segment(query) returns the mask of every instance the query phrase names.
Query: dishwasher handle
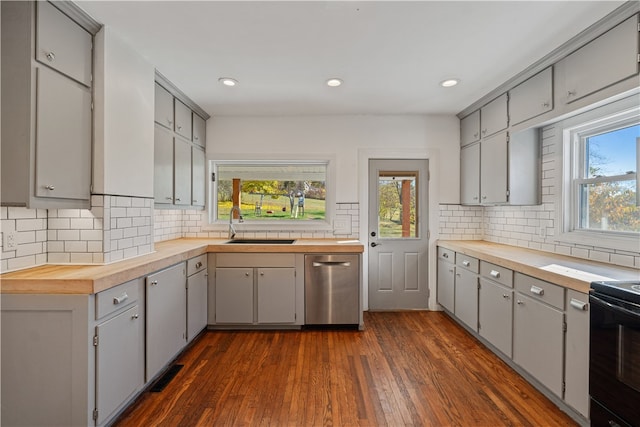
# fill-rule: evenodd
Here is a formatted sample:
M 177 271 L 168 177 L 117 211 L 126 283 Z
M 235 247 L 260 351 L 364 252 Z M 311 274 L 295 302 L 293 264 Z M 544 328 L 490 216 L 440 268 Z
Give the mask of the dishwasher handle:
M 312 264 L 313 267 L 331 267 L 336 266 L 345 267 L 349 267 L 351 266 L 351 262 L 335 261 L 330 261 L 320 262 L 314 261 Z

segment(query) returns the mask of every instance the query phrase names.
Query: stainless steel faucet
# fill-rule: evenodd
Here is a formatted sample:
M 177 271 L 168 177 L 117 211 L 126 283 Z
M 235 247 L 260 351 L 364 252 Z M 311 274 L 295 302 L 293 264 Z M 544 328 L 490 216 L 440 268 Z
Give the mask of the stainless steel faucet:
M 235 237 L 236 233 L 236 229 L 234 228 L 233 221 L 233 215 L 234 211 L 237 211 L 239 218 L 239 223 L 243 223 L 243 218 L 239 206 L 235 205 L 231 207 L 230 214 L 229 213 L 230 218 L 229 223 L 229 239 L 233 239 Z

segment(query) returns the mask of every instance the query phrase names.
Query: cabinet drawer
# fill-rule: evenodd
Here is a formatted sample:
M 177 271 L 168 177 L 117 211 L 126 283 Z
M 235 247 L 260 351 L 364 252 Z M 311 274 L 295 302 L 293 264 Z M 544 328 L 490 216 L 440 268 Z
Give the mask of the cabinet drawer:
M 190 276 L 194 274 L 207 268 L 207 256 L 208 255 L 204 254 L 197 257 L 192 258 L 187 261 L 187 275 Z
M 514 281 L 515 283 L 515 288 L 518 292 L 551 305 L 561 310 L 564 310 L 564 288 L 545 281 L 528 276 L 520 273 L 516 273 Z
M 440 247 L 438 247 L 438 258 L 453 263 L 455 262 L 455 252 L 451 250 Z
M 509 269 L 490 263 L 481 260 L 480 265 L 480 274 L 485 277 L 489 279 L 502 284 L 509 287 L 513 288 L 513 271 Z
M 133 280 L 101 292 L 96 295 L 96 320 L 115 312 L 132 303 L 138 301 L 140 294 L 139 279 L 135 279 Z
M 37 28 L 36 35 L 37 39 L 36 54 L 37 61 L 46 65 L 87 86 L 91 86 L 92 52 L 92 35 L 85 30 L 47 1 L 37 1 Z
M 456 265 L 460 267 L 468 270 L 474 273 L 479 273 L 479 260 L 473 257 L 468 256 L 460 253 L 456 253 L 455 257 Z

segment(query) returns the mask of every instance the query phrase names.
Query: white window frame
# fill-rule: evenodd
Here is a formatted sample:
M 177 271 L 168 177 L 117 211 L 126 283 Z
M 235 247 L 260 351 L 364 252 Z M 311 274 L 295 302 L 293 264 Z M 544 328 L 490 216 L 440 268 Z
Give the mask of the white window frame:
M 640 233 L 628 232 L 583 229 L 579 228 L 580 215 L 579 206 L 579 187 L 581 183 L 598 181 L 595 179 L 583 179 L 578 176 L 584 166 L 583 150 L 579 146 L 582 139 L 595 133 L 600 133 L 618 128 L 637 124 L 640 119 L 640 106 L 636 95 L 603 106 L 575 116 L 558 123 L 557 128 L 558 145 L 561 156 L 558 187 L 558 203 L 556 209 L 556 240 L 562 242 L 635 252 L 640 252 Z M 620 180 L 620 176 L 602 178 L 601 181 Z M 638 173 L 628 176 L 635 178 L 638 182 Z
M 265 165 L 286 164 L 296 165 L 315 164 L 326 164 L 325 188 L 326 192 L 325 203 L 325 220 L 289 220 L 283 219 L 268 221 L 270 220 L 246 220 L 239 225 L 234 221 L 236 229 L 240 232 L 294 232 L 317 231 L 328 231 L 333 230 L 332 224 L 334 216 L 335 196 L 336 189 L 334 177 L 335 177 L 334 159 L 323 158 L 302 160 L 296 159 L 259 160 L 249 159 L 240 159 L 211 160 L 208 162 L 209 178 L 213 172 L 217 174 L 218 165 L 243 164 Z M 228 229 L 229 221 L 225 219 L 217 219 L 217 182 L 209 180 L 208 203 L 208 224 L 204 229 L 208 231 L 224 231 Z

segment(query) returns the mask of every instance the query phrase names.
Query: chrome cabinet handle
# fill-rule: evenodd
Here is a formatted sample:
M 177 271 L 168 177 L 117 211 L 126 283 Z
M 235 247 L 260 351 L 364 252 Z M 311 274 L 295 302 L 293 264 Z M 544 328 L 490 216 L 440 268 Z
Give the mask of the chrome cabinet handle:
M 483 129 L 482 132 L 483 135 L 486 135 L 487 131 L 486 129 Z
M 174 122 L 172 120 L 168 119 L 167 120 L 168 124 L 170 125 Z
M 156 280 L 154 280 L 150 282 L 150 285 L 154 286 L 158 284 L 158 281 Z
M 194 198 L 192 202 L 194 203 L 197 203 L 197 200 L 195 199 Z
M 51 191 L 55 190 L 55 186 L 53 185 L 45 185 L 44 188 L 48 190 L 52 190 Z
M 135 313 L 137 314 L 132 315 L 131 318 L 134 319 L 134 320 L 139 318 L 139 314 Z
M 45 56 L 49 62 L 53 62 L 55 59 L 55 54 L 52 52 L 48 52 Z
M 182 126 L 179 125 L 177 126 L 178 130 L 182 130 Z
M 578 300 L 574 298 L 571 298 L 570 303 L 571 306 L 581 311 L 587 311 L 588 307 L 588 303 Z
M 165 197 L 166 200 L 173 200 L 173 197 L 167 197 L 169 196 Z
M 507 294 L 503 294 L 502 298 L 503 297 L 505 299 L 509 299 L 509 295 Z
M 456 276 L 460 277 L 462 275 L 460 273 L 456 273 Z
M 524 305 L 524 302 L 520 300 L 517 300 L 517 304 L 520 305 Z
M 568 97 L 574 96 L 576 95 L 576 91 L 574 90 L 572 91 L 568 91 L 567 94 Z
M 454 273 L 454 270 L 453 269 L 449 269 L 450 274 L 451 273 Z
M 470 262 L 466 260 L 462 262 L 463 266 L 467 267 L 470 266 Z
M 264 272 L 260 272 L 260 276 L 264 276 L 266 274 Z
M 197 268 L 203 267 L 201 266 L 203 265 L 202 262 L 197 262 L 195 266 Z
M 198 136 L 194 136 L 194 140 L 199 140 L 199 137 Z
M 544 107 L 549 107 L 550 105 L 550 103 L 549 102 L 545 102 L 541 105 Z
M 474 138 L 478 138 L 479 134 L 476 132 L 475 134 L 474 132 L 474 136 L 473 134 Z
M 121 295 L 113 298 L 113 304 L 116 305 L 120 304 L 126 300 L 128 299 L 128 295 L 126 292 Z
M 530 291 L 532 293 L 539 296 L 543 296 L 544 294 L 544 289 L 541 288 L 536 286 L 531 286 Z
M 487 198 L 486 194 L 485 196 L 484 194 L 482 197 L 483 200 L 486 200 Z
M 174 199 L 179 202 L 180 201 L 182 200 L 179 198 Z
M 490 275 L 495 278 L 499 278 L 500 276 L 500 272 L 495 270 L 491 270 Z
M 247 272 L 245 274 L 246 277 L 249 277 L 250 274 Z
M 443 253 L 443 258 L 449 258 L 449 257 L 448 253 Z

